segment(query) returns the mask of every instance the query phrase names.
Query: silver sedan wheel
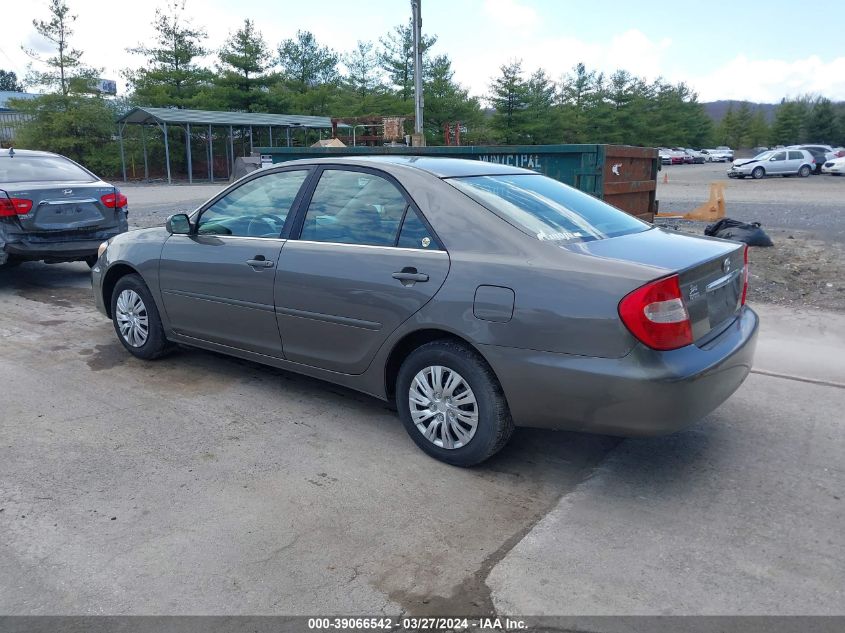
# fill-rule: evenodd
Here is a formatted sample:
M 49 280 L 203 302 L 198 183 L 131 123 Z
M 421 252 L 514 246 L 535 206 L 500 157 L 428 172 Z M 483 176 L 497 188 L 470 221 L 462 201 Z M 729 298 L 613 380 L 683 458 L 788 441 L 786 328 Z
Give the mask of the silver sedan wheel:
M 141 347 L 146 343 L 149 333 L 149 326 L 147 309 L 141 297 L 134 290 L 126 289 L 121 292 L 117 299 L 116 306 L 116 318 L 121 335 L 128 345 L 134 347 Z
M 444 449 L 457 449 L 467 445 L 474 435 L 478 425 L 478 406 L 474 393 L 463 377 L 455 371 L 443 366 L 429 366 L 418 372 L 412 381 L 409 390 L 409 407 L 412 419 L 418 430 L 433 444 Z

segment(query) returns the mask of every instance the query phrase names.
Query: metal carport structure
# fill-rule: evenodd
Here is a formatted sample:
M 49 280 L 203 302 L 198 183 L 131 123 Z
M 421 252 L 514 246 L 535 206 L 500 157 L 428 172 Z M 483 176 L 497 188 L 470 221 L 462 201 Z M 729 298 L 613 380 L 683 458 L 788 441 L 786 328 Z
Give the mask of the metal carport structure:
M 184 130 L 188 178 L 189 182 L 193 182 L 191 143 L 192 128 L 207 131 L 206 150 L 208 158 L 209 181 L 214 182 L 213 151 L 213 128 L 222 127 L 228 130 L 226 148 L 227 179 L 233 171 L 235 158 L 234 147 L 234 129 L 248 130 L 250 153 L 253 148 L 253 129 L 268 129 L 270 146 L 274 146 L 272 129 L 279 128 L 283 131 L 285 146 L 291 147 L 291 130 L 304 130 L 306 135 L 309 130 L 315 129 L 320 130 L 333 128 L 331 118 L 318 116 L 216 111 L 146 107 L 136 107 L 117 120 L 123 179 L 127 181 L 124 145 L 124 131 L 127 125 L 142 125 L 141 136 L 143 148 L 145 178 L 149 178 L 149 170 L 145 128 L 149 126 L 155 127 L 163 133 L 166 169 L 168 183 L 172 183 L 168 129 L 178 128 Z

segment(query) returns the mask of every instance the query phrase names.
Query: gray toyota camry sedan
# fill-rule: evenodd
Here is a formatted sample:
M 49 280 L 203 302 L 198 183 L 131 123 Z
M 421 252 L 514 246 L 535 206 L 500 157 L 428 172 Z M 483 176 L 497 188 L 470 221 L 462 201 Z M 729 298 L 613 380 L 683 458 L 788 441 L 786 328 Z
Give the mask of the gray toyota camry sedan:
M 528 170 L 467 160 L 396 156 L 301 160 L 254 172 L 230 186 L 190 215 L 171 215 L 165 227 L 128 232 L 104 242 L 92 274 L 97 307 L 112 320 L 118 339 L 130 353 L 145 360 L 160 357 L 174 344 L 195 346 L 313 376 L 393 402 L 411 438 L 429 455 L 464 467 L 481 462 L 505 446 L 515 426 L 555 428 L 627 436 L 661 434 L 678 430 L 708 414 L 738 388 L 751 369 L 758 325 L 757 315 L 746 305 L 747 257 L 742 243 L 670 233 L 640 221 L 584 193 Z

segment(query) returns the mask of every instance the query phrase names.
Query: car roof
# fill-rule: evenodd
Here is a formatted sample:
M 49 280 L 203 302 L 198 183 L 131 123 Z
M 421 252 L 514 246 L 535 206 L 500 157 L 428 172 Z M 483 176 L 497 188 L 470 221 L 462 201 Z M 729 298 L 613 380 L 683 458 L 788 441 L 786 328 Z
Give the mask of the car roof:
M 59 155 L 51 152 L 13 148 L 2 148 L 0 151 L 0 157 L 8 157 L 13 149 L 14 155 L 23 157 L 30 156 L 57 156 Z
M 365 155 L 363 156 L 341 156 L 322 158 L 303 159 L 278 163 L 273 166 L 283 166 L 295 164 L 331 164 L 383 168 L 397 167 L 424 171 L 441 178 L 476 176 L 518 174 L 538 174 L 534 171 L 512 166 L 478 160 L 463 159 L 414 155 Z

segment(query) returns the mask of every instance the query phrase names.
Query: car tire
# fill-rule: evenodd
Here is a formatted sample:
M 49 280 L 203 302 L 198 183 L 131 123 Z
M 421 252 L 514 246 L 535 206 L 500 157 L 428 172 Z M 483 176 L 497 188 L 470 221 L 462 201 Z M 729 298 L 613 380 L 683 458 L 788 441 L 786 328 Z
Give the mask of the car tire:
M 752 170 L 751 176 L 755 179 L 762 179 L 765 175 L 765 171 L 763 167 L 757 167 Z
M 121 343 L 132 355 L 145 360 L 152 360 L 160 357 L 169 351 L 172 346 L 166 338 L 157 307 L 149 290 L 141 277 L 136 274 L 129 274 L 119 279 L 114 287 L 111 299 L 111 309 L 112 319 L 116 334 Z
M 798 176 L 804 178 L 809 177 L 811 173 L 811 170 L 809 166 L 805 165 L 803 165 L 799 170 L 798 172 Z
M 454 341 L 438 340 L 423 345 L 412 352 L 402 364 L 397 377 L 396 404 L 401 420 L 412 439 L 426 454 L 451 465 L 467 467 L 481 463 L 499 451 L 511 437 L 514 426 L 503 391 L 494 373 L 484 359 L 468 346 Z

